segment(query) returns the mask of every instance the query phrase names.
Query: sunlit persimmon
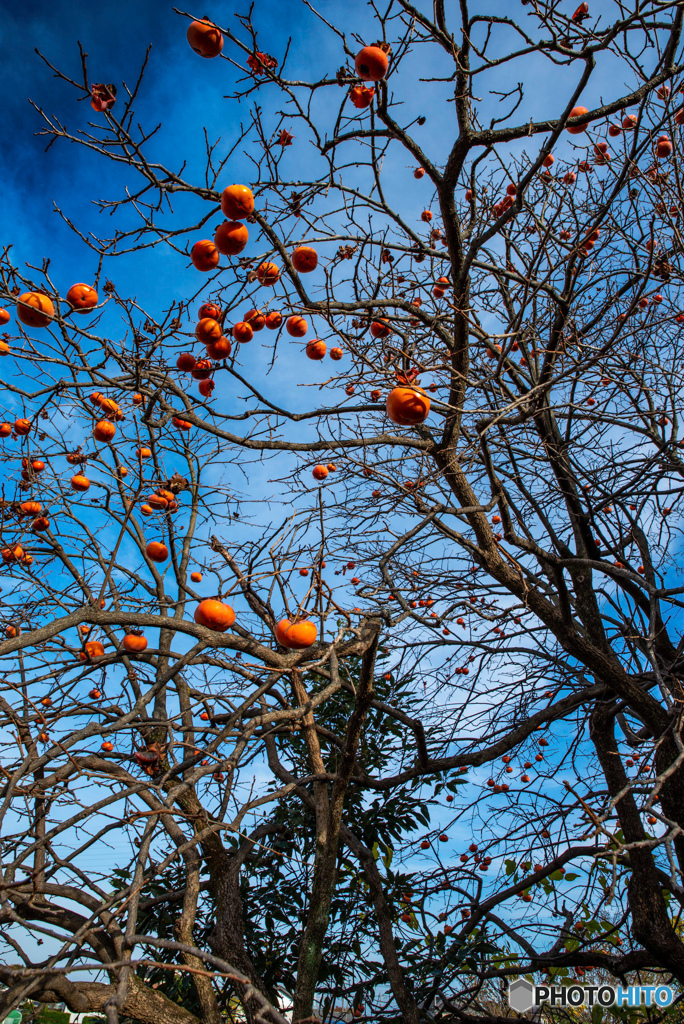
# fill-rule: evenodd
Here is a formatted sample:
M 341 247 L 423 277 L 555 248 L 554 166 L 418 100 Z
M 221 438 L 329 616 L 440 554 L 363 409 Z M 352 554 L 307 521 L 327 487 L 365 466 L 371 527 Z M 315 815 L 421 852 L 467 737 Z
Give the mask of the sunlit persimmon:
M 253 330 L 250 324 L 243 321 L 235 324 L 232 329 L 232 336 L 237 342 L 244 343 L 250 342 L 253 337 Z
M 206 344 L 218 340 L 222 335 L 222 329 L 220 324 L 217 320 L 210 318 L 204 318 L 200 320 L 195 329 L 195 336 L 201 343 Z
M 566 129 L 569 134 L 577 135 L 587 131 L 588 125 L 588 121 L 586 123 L 574 126 L 567 127 Z M 584 116 L 588 113 L 588 109 L 582 106 L 577 106 L 570 111 L 569 118 L 575 118 Z
M 223 46 L 223 36 L 219 29 L 206 18 L 199 20 L 193 20 L 187 28 L 187 39 L 194 52 L 204 58 L 214 58 L 221 53 Z
M 235 622 L 235 613 L 232 607 L 216 599 L 204 599 L 197 607 L 194 614 L 194 619 L 196 623 L 217 632 L 224 632 Z
M 371 322 L 370 329 L 371 335 L 378 340 L 384 338 L 390 335 L 392 329 L 385 319 L 381 319 Z
M 196 571 L 191 573 L 190 578 L 192 582 L 197 583 L 201 582 L 203 577 L 202 573 Z
M 25 501 L 20 504 L 20 511 L 26 515 L 38 515 L 42 510 L 42 504 L 37 501 Z
M 17 317 L 23 324 L 36 328 L 45 327 L 54 315 L 54 305 L 47 295 L 39 292 L 27 292 L 20 295 L 17 300 Z
M 96 440 L 102 442 L 110 442 L 116 434 L 116 426 L 108 420 L 102 420 L 96 424 L 93 431 L 93 435 Z
M 148 558 L 152 561 L 159 563 L 166 561 L 169 557 L 169 553 L 168 549 L 164 543 L 159 541 L 150 541 L 146 547 L 146 553 Z
M 145 651 L 148 645 L 148 641 L 144 636 L 134 633 L 130 633 L 125 635 L 122 641 L 122 644 L 125 650 L 130 653 L 141 653 Z
M 4 438 L 10 436 L 12 433 L 13 428 L 11 424 L 3 421 L 0 425 L 0 437 Z
M 387 71 L 389 62 L 387 54 L 379 47 L 375 46 L 366 46 L 359 51 L 355 59 L 355 69 L 359 77 L 365 81 L 379 81 L 384 78 Z
M 316 269 L 318 261 L 318 255 L 315 249 L 309 246 L 299 246 L 291 253 L 291 260 L 294 267 L 299 273 L 309 273 Z
M 9 547 L 5 547 L 0 551 L 0 555 L 5 563 L 9 564 L 18 561 L 22 561 L 25 556 L 25 551 L 21 545 L 16 544 Z
M 427 418 L 430 408 L 430 399 L 423 393 L 410 387 L 398 387 L 393 389 L 387 397 L 386 406 L 387 415 L 393 422 L 399 425 L 414 425 L 422 423 Z
M 140 513 L 146 516 L 154 515 L 154 509 L 148 504 L 146 503 L 140 506 Z
M 278 268 L 275 264 L 268 262 L 264 262 L 257 268 L 257 279 L 261 285 L 272 286 L 276 284 L 280 276 L 280 272 Z M 268 317 L 267 319 L 267 327 L 268 325 Z
M 206 318 L 217 320 L 221 319 L 222 312 L 219 306 L 211 302 L 206 302 L 198 309 L 198 319 L 200 320 Z
M 12 625 L 8 625 L 5 630 L 5 635 L 9 638 L 14 638 L 22 634 L 21 628 L 17 626 Z
M 78 283 L 71 286 L 67 293 L 66 298 L 67 302 L 78 312 L 84 313 L 98 304 L 98 292 L 91 286 L 84 283 Z
M 219 252 L 212 240 L 205 239 L 197 241 L 193 246 L 190 254 L 192 262 L 196 269 L 202 272 L 208 272 L 215 268 L 219 262 Z
M 156 493 L 148 497 L 147 501 L 150 506 L 156 510 L 166 509 L 169 503 L 167 496 Z
M 291 650 L 301 650 L 309 647 L 317 640 L 317 626 L 309 620 L 302 620 L 294 623 L 290 619 L 284 618 L 277 623 L 275 631 L 276 639 L 281 646 Z
M 344 350 L 340 347 L 333 347 L 330 351 L 330 358 L 334 361 L 338 361 L 342 359 L 344 355 Z
M 206 346 L 207 355 L 213 360 L 218 361 L 225 359 L 231 354 L 232 347 L 230 339 L 226 336 L 222 335 L 216 342 L 211 343 Z
M 365 109 L 370 106 L 374 96 L 375 89 L 357 85 L 350 90 L 349 97 L 353 105 L 359 109 Z
M 252 191 L 246 185 L 235 184 L 227 187 L 223 190 L 221 198 L 221 207 L 222 211 L 226 217 L 232 220 L 243 220 L 252 214 L 254 210 L 254 197 Z
M 88 490 L 90 486 L 90 482 L 88 478 L 81 474 L 75 474 L 71 480 L 71 488 L 76 491 L 82 492 Z
M 178 429 L 182 431 L 190 431 L 192 424 L 189 422 L 179 417 L 174 416 L 171 421 L 174 426 Z
M 50 519 L 45 516 L 37 516 L 32 522 L 31 527 L 33 531 L 38 532 L 43 532 L 49 529 L 50 525 Z
M 320 464 L 315 466 L 312 472 L 313 477 L 317 480 L 321 480 L 325 479 L 328 475 L 329 471 L 325 465 Z
M 176 367 L 183 372 L 188 372 L 193 369 L 197 361 L 195 356 L 191 353 L 186 352 L 179 355 L 176 361 Z
M 144 400 L 143 395 L 139 393 L 134 393 L 131 400 L 135 406 L 139 406 L 143 404 Z
M 14 428 L 15 433 L 19 436 L 26 436 L 30 432 L 31 426 L 31 421 L 26 418 L 20 418 L 16 420 L 15 419 Z
M 254 309 L 250 309 L 243 315 L 243 321 L 249 324 L 254 333 L 261 330 L 266 326 L 266 318 L 260 310 Z
M 232 256 L 237 255 L 243 251 L 247 244 L 249 237 L 248 229 L 245 225 L 235 220 L 228 221 L 226 220 L 217 229 L 214 236 L 214 243 L 219 252 L 227 256 Z
M 307 357 L 312 360 L 322 360 L 325 355 L 327 347 L 325 342 L 323 340 L 314 338 L 307 343 L 306 352 Z
M 6 325 L 10 320 L 10 314 L 5 308 L 0 308 L 0 326 Z
M 268 313 L 265 318 L 265 324 L 268 329 L 273 330 L 277 330 L 282 325 L 283 317 L 279 311 L 274 310 Z
M 306 320 L 299 315 L 293 315 L 286 320 L 286 330 L 289 335 L 296 338 L 304 337 L 308 330 L 308 324 Z
M 215 388 L 215 381 L 210 379 L 200 381 L 199 386 L 199 391 L 202 396 L 210 398 Z
M 191 372 L 192 377 L 197 380 L 201 380 L 209 378 L 213 371 L 212 363 L 207 359 L 197 360 Z
M 103 656 L 105 653 L 104 645 L 99 641 L 90 641 L 85 644 L 85 649 L 79 653 L 79 661 L 86 661 Z

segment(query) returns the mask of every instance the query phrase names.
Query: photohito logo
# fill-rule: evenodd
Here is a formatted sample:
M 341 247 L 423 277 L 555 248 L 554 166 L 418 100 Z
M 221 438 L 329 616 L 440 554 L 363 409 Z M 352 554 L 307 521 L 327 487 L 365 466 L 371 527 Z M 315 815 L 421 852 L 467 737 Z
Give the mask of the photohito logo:
M 535 985 L 523 979 L 513 981 L 508 990 L 509 1004 L 511 1008 L 521 1013 L 545 1004 L 552 1006 L 574 1007 L 599 1005 L 603 1007 L 624 1006 L 634 1007 L 639 1006 L 665 1008 L 673 1003 L 674 993 L 670 986 L 651 986 L 639 985 L 626 987 L 602 985 Z

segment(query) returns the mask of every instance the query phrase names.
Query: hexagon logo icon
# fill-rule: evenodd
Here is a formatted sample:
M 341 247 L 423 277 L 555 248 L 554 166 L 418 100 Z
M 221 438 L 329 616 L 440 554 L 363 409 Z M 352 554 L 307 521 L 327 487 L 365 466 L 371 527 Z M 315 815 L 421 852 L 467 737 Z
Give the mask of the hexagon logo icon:
M 510 1007 L 520 1013 L 525 1012 L 535 1006 L 534 997 L 534 988 L 531 983 L 523 979 L 518 979 L 510 984 L 508 991 L 508 998 Z

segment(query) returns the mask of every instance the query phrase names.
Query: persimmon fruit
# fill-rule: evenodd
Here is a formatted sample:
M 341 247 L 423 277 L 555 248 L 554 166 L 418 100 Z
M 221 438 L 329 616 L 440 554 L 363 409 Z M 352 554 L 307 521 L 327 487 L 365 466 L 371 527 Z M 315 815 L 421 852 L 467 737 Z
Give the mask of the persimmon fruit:
M 216 599 L 204 599 L 197 607 L 194 614 L 194 620 L 197 624 L 218 632 L 224 632 L 235 622 L 235 613 L 232 607 Z
M 214 236 L 214 244 L 220 253 L 227 256 L 232 256 L 237 255 L 243 251 L 247 244 L 249 237 L 248 229 L 245 225 L 236 220 L 227 221 L 226 219 L 217 229 Z
M 395 387 L 388 396 L 386 403 L 387 416 L 395 423 L 399 425 L 416 425 L 424 422 L 430 411 L 430 399 L 422 392 L 410 387 Z
M 222 211 L 226 217 L 233 221 L 244 220 L 254 212 L 254 197 L 252 191 L 246 185 L 234 184 L 225 188 L 222 193 L 221 200 L 221 207 Z
M 355 61 L 355 66 L 356 72 L 361 79 L 365 81 L 379 81 L 383 79 L 387 73 L 389 62 L 387 54 L 378 46 L 366 46 L 361 49 L 356 56 Z
M 98 304 L 98 292 L 91 286 L 84 283 L 76 283 L 70 287 L 67 293 L 66 298 L 69 303 L 75 311 L 83 313 L 87 312 Z
M 193 246 L 190 254 L 192 263 L 196 269 L 202 272 L 209 272 L 217 266 L 219 262 L 219 252 L 214 242 L 208 239 L 204 239 L 196 242 Z
M 187 28 L 187 39 L 194 52 L 204 58 L 214 58 L 220 54 L 223 48 L 223 36 L 219 29 L 206 18 L 199 20 L 193 20 Z
M 23 324 L 36 328 L 45 327 L 50 321 L 54 315 L 54 306 L 49 297 L 40 292 L 27 292 L 20 295 L 17 300 L 17 317 Z
M 278 643 L 285 648 L 292 650 L 301 650 L 309 647 L 317 640 L 317 626 L 309 620 L 304 620 L 292 622 L 290 619 L 284 618 L 277 623 L 275 633 Z

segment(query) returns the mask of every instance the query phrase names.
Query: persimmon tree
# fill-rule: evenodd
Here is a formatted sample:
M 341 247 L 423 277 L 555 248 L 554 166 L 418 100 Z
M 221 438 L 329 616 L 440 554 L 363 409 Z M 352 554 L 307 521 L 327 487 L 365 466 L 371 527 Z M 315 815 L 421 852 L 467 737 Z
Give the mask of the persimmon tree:
M 2 551 L 2 939 L 0 1017 L 15 1006 L 62 1000 L 73 1010 L 142 1024 L 326 1019 L 496 1021 L 508 1015 L 504 985 L 514 977 L 683 981 L 684 747 L 682 743 L 681 412 L 684 305 L 681 294 L 682 6 L 674 0 L 447 4 L 391 0 L 360 25 L 335 23 L 307 3 L 308 27 L 340 52 L 335 68 L 245 15 L 229 26 L 175 12 L 198 55 L 223 63 L 234 109 L 251 113 L 228 150 L 207 124 L 203 180 L 161 162 L 134 111 L 145 88 L 93 84 L 82 52 L 82 77 L 53 68 L 94 111 L 77 133 L 39 105 L 39 136 L 77 144 L 127 179 L 120 194 L 93 196 L 114 227 L 109 238 L 81 229 L 66 200 L 59 210 L 82 240 L 86 284 L 58 281 L 49 263 L 25 264 L 8 245 L 0 263 L 4 364 Z M 182 300 L 141 285 L 134 298 L 116 283 L 121 265 L 150 268 L 161 254 L 178 262 Z M 230 172 L 236 152 L 251 160 L 249 181 Z

